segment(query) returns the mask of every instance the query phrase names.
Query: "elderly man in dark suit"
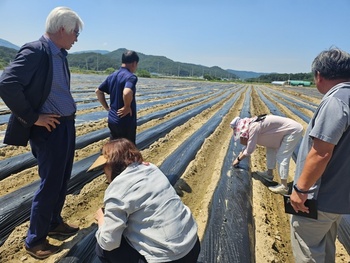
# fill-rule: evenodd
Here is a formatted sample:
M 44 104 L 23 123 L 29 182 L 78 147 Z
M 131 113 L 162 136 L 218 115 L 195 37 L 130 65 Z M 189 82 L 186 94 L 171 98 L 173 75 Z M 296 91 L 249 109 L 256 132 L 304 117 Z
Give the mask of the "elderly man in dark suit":
M 32 152 L 38 163 L 38 170 L 41 181 L 40 187 L 35 193 L 32 204 L 29 229 L 25 242 L 25 248 L 29 254 L 36 258 L 43 259 L 59 251 L 60 247 L 49 244 L 46 238 L 50 235 L 71 235 L 76 233 L 80 228 L 68 224 L 61 218 L 61 212 L 66 198 L 67 184 L 70 179 L 74 156 L 75 146 L 75 119 L 76 105 L 70 91 L 70 74 L 66 58 L 67 52 L 77 40 L 79 33 L 83 26 L 83 22 L 75 12 L 66 7 L 57 7 L 51 11 L 46 20 L 46 32 L 39 40 L 26 44 L 20 49 L 13 62 L 4 71 L 0 79 L 0 96 L 12 112 L 4 139 L 5 144 L 21 146 L 25 146 L 30 142 Z

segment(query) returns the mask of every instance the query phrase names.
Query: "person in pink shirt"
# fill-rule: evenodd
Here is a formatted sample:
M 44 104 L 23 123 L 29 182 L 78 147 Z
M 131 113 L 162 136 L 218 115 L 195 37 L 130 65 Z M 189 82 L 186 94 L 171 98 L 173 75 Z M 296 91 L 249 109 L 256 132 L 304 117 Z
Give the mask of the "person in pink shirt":
M 267 171 L 263 172 L 257 172 L 257 174 L 270 181 L 273 179 L 273 171 L 275 168 L 277 162 L 277 171 L 281 181 L 281 184 L 268 187 L 272 192 L 282 194 L 288 194 L 288 190 L 287 181 L 288 177 L 290 160 L 293 152 L 302 138 L 303 126 L 299 123 L 289 118 L 272 115 L 261 115 L 250 118 L 243 118 L 237 117 L 233 119 L 230 125 L 233 130 L 233 137 L 236 142 L 239 138 L 241 144 L 245 146 L 237 157 L 232 163 L 234 167 L 237 167 L 240 161 L 253 153 L 257 146 L 258 145 L 266 147 L 267 165 Z

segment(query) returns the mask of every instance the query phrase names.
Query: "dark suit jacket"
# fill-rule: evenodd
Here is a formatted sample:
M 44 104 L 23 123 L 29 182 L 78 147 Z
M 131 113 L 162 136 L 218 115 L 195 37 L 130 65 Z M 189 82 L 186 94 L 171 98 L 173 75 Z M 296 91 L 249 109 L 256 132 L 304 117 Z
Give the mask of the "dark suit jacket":
M 11 111 L 12 112 L 9 121 L 4 140 L 5 144 L 21 146 L 26 146 L 30 137 L 30 132 L 31 128 L 38 119 L 39 115 L 38 111 L 45 101 L 50 93 L 53 75 L 53 69 L 51 53 L 47 40 L 42 36 L 38 41 L 25 44 L 18 52 L 15 59 L 4 71 L 0 78 L 0 96 Z

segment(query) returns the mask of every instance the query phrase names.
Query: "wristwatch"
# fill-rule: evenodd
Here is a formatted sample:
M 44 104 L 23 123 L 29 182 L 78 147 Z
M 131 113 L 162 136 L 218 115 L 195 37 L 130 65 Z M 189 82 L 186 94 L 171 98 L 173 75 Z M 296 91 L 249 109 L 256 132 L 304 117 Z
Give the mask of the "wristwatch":
M 297 185 L 295 184 L 294 183 L 293 187 L 296 192 L 306 194 L 312 193 L 316 190 L 315 189 L 311 190 L 303 190 L 299 189 Z

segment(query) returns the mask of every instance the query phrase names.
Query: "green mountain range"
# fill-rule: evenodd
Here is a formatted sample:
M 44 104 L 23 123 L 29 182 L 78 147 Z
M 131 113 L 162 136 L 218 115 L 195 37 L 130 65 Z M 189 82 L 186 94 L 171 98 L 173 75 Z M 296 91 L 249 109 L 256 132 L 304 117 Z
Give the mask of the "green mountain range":
M 7 66 L 11 60 L 12 61 L 14 59 L 17 53 L 17 50 L 12 48 L 1 46 L 0 47 L 0 70 Z
M 140 57 L 140 61 L 138 66 L 138 70 L 144 70 L 154 75 L 184 77 L 202 77 L 206 75 L 219 79 L 238 79 L 236 75 L 216 66 L 212 67 L 208 67 L 194 64 L 177 62 L 163 56 L 146 55 L 140 52 L 136 51 Z M 127 49 L 121 48 L 111 52 L 105 51 L 91 51 L 72 53 L 68 54 L 68 60 L 70 67 L 80 70 L 103 71 L 116 69 L 120 67 L 122 54 Z M 14 59 L 19 48 L 4 40 L 0 39 L 0 69 L 6 67 L 10 61 Z
M 138 68 L 140 70 L 145 70 L 154 75 L 189 77 L 202 77 L 206 75 L 213 78 L 224 79 L 244 79 L 256 77 L 267 73 L 258 73 L 249 71 L 225 70 L 217 66 L 211 67 L 188 63 L 178 62 L 172 60 L 164 56 L 147 55 L 137 51 L 140 57 L 140 60 Z M 111 52 L 104 50 L 94 50 L 70 53 L 68 59 L 70 66 L 82 70 L 104 71 L 108 69 L 110 70 L 119 68 L 121 61 L 121 56 L 125 49 L 121 48 Z M 6 67 L 11 60 L 13 60 L 20 47 L 0 38 L 0 69 Z
M 147 72 L 151 75 L 160 76 L 183 77 L 214 79 L 225 79 L 232 80 L 239 79 L 250 82 L 259 82 L 268 83 L 274 81 L 285 81 L 291 79 L 313 81 L 312 73 L 285 74 L 269 73 L 260 73 L 249 71 L 241 71 L 230 69 L 225 70 L 217 66 L 211 67 L 188 63 L 178 62 L 172 60 L 164 56 L 147 55 L 140 52 L 136 51 L 139 55 L 140 59 L 138 70 Z M 127 49 L 121 48 L 111 52 L 106 50 L 94 50 L 69 53 L 68 58 L 69 64 L 71 68 L 79 72 L 102 72 L 109 73 L 120 67 L 122 54 Z M 15 57 L 20 47 L 0 38 L 0 70 L 6 67 Z
M 136 51 L 140 58 L 138 70 L 144 70 L 154 75 L 185 77 L 201 77 L 205 75 L 208 75 L 215 78 L 226 79 L 237 79 L 238 77 L 234 74 L 216 66 L 210 67 L 188 63 L 176 62 L 164 56 L 146 55 L 140 52 Z M 109 68 L 113 68 L 115 69 L 120 67 L 122 54 L 126 49 L 125 48 L 121 48 L 108 53 L 104 53 L 92 51 L 73 53 L 68 56 L 69 63 L 70 67 L 73 67 L 86 70 L 103 71 L 107 70 Z
M 6 40 L 0 38 L 0 46 L 1 46 L 14 49 L 17 50 L 19 50 L 20 47 L 17 46 Z

